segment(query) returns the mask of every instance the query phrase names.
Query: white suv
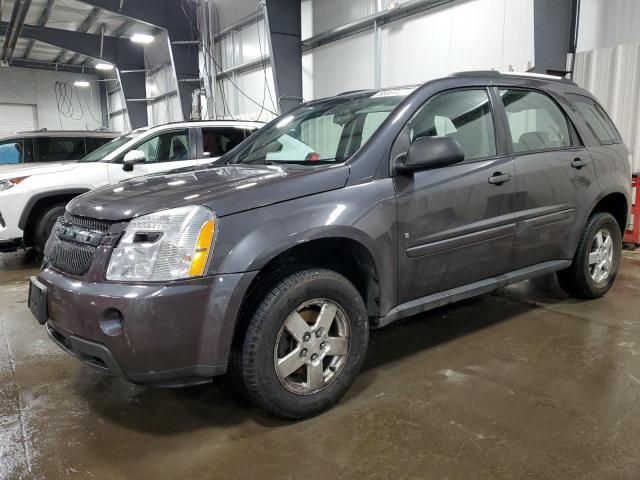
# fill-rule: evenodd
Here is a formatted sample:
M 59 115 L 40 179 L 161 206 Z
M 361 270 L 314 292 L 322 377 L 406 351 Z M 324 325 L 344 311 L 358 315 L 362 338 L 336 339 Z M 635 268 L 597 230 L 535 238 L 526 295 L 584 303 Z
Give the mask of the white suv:
M 79 161 L 26 167 L 0 173 L 0 252 L 14 251 L 19 248 L 32 246 L 41 252 L 55 222 L 59 216 L 63 215 L 66 204 L 73 198 L 94 188 L 115 183 L 128 178 L 184 167 L 206 164 L 230 150 L 262 126 L 261 122 L 227 121 L 176 122 L 175 123 L 137 130 L 119 137 L 97 149 Z

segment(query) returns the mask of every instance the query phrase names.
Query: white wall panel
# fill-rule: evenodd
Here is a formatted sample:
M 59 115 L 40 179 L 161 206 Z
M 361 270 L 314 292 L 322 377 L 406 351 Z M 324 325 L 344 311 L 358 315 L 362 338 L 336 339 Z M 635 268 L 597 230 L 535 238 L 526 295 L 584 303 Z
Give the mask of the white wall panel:
M 574 72 L 574 79 L 579 85 L 593 93 L 611 116 L 633 156 L 632 166 L 634 171 L 640 171 L 640 44 L 630 44 L 577 53 Z
M 508 70 L 510 66 L 516 71 L 534 63 L 533 0 L 470 0 L 440 7 L 382 26 L 382 86 L 387 86 L 422 82 L 462 70 L 487 69 Z
M 36 105 L 39 128 L 58 129 L 96 129 L 102 127 L 102 116 L 97 77 L 93 75 L 81 74 L 14 67 L 0 67 L 0 103 L 9 104 Z M 66 82 L 73 91 L 73 112 L 68 112 L 67 116 L 59 114 L 55 89 L 56 82 Z M 74 83 L 79 80 L 89 82 L 91 86 L 86 88 L 74 87 Z M 11 115 L 0 109 L 0 116 L 7 116 Z
M 640 43 L 640 1 L 636 0 L 581 0 L 578 45 L 578 51 L 585 51 L 622 44 L 635 43 Z
M 314 49 L 311 54 L 310 65 L 313 72 L 313 98 L 319 98 L 334 95 L 344 91 L 374 87 L 374 40 L 372 30 L 361 34 L 349 37 Z

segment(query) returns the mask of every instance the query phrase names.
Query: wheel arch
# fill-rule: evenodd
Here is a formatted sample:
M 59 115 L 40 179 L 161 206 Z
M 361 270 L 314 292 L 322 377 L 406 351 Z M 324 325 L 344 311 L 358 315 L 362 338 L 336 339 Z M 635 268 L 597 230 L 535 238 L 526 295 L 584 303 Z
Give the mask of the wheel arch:
M 33 245 L 35 229 L 35 219 L 44 212 L 47 206 L 58 203 L 67 202 L 80 195 L 89 191 L 89 189 L 76 188 L 72 189 L 63 189 L 45 192 L 37 194 L 31 197 L 26 204 L 19 218 L 18 227 L 24 232 L 23 235 L 25 246 L 29 246 Z
M 592 208 L 589 216 L 596 212 L 606 212 L 611 214 L 616 220 L 620 228 L 621 235 L 625 235 L 624 234 L 628 220 L 629 206 L 629 202 L 626 194 L 618 191 L 611 191 L 600 196 Z
M 242 301 L 234 330 L 233 343 L 239 341 L 250 319 L 252 309 L 265 293 L 270 288 L 283 276 L 294 271 L 306 268 L 324 268 L 335 271 L 348 279 L 355 287 L 363 298 L 371 322 L 378 318 L 380 311 L 380 288 L 377 263 L 374 256 L 364 243 L 352 238 L 343 236 L 329 236 L 309 240 L 275 252 L 266 260 L 249 286 Z

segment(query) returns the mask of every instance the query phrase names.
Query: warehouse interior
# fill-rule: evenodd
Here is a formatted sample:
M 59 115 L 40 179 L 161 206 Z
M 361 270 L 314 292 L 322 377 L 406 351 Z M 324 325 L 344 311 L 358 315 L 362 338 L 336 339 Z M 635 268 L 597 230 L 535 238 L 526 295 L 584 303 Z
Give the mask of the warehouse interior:
M 640 421 L 635 413 L 640 395 L 640 228 L 637 177 L 640 167 L 640 3 L 634 0 L 135 0 L 0 0 L 0 479 L 257 478 L 362 479 L 511 478 L 640 479 Z M 579 300 L 570 295 L 551 267 L 546 274 L 517 283 L 509 281 L 452 304 L 447 300 L 371 332 L 361 372 L 333 408 L 296 420 L 278 418 L 255 406 L 230 373 L 199 382 L 159 386 L 135 382 L 89 366 L 34 319 L 33 284 L 49 266 L 45 246 L 65 215 L 84 216 L 96 187 L 102 187 L 94 223 L 87 223 L 81 233 L 90 237 L 103 208 L 131 211 L 154 200 L 161 210 L 178 206 L 173 195 L 192 203 L 210 193 L 236 217 L 268 202 L 251 191 L 256 183 L 288 176 L 267 160 L 259 176 L 239 178 L 229 165 L 212 170 L 211 160 L 230 158 L 254 137 L 292 122 L 297 112 L 322 99 L 372 92 L 374 98 L 455 77 L 456 72 L 547 80 L 589 91 L 625 146 L 628 208 L 621 213 L 619 269 L 610 290 L 600 298 Z M 287 217 L 255 213 L 246 220 L 230 220 L 217 210 L 211 218 L 210 246 L 228 246 L 228 275 L 259 268 L 233 269 L 234 249 L 246 256 L 277 238 L 258 229 L 263 222 L 277 223 L 299 248 L 297 215 L 314 219 L 312 181 L 290 174 L 277 194 Z M 221 194 L 218 186 L 168 178 L 164 198 L 154 180 L 175 168 L 208 169 L 231 182 Z M 60 300 L 50 285 L 48 312 L 90 311 L 81 295 L 101 282 L 78 274 L 65 284 L 78 283 L 77 295 Z M 377 241 L 387 237 L 410 241 L 376 220 L 399 215 L 400 195 L 397 204 L 376 216 L 355 219 Z M 329 218 L 318 227 L 331 227 L 354 202 L 374 200 L 342 196 L 336 188 Z M 435 199 L 446 204 L 430 217 L 443 230 L 455 192 L 443 192 Z M 164 332 L 178 337 L 193 305 L 185 295 L 180 301 L 175 327 Z M 349 255 L 329 242 L 332 264 L 350 264 Z M 252 243 L 225 232 L 228 227 L 253 229 Z M 252 283 L 238 310 L 245 315 L 259 288 Z M 164 341 L 150 328 L 139 354 Z M 385 252 L 370 261 L 403 267 L 402 260 Z M 225 128 L 224 141 L 207 145 L 207 132 Z M 270 287 L 279 270 L 257 272 L 257 279 Z M 133 298 L 154 282 L 142 282 L 121 295 Z M 324 124 L 316 135 L 335 136 L 336 120 Z M 402 273 L 394 273 L 393 295 L 402 298 Z M 137 306 L 129 310 L 159 317 L 161 308 Z M 306 160 L 324 160 L 320 148 L 303 150 Z M 112 300 L 123 312 L 115 289 L 92 297 Z M 208 312 L 220 316 L 223 304 L 207 298 Z M 298 250 L 305 266 L 321 255 Z M 614 169 L 615 156 L 602 150 L 607 168 Z M 288 208 L 285 199 L 308 199 L 308 203 Z M 222 299 L 233 298 L 226 283 L 217 291 Z M 141 143 L 159 131 L 158 147 Z M 572 181 L 577 191 L 585 177 L 583 168 Z M 283 153 L 273 150 L 264 157 L 281 162 Z M 354 264 L 367 264 L 369 256 L 354 254 Z M 99 326 L 106 335 L 110 318 L 102 317 Z M 190 349 L 199 352 L 210 347 L 204 340 Z M 202 338 L 211 339 L 211 329 L 200 325 Z M 91 247 L 99 251 L 110 246 L 105 239 Z M 371 319 L 368 295 L 362 297 L 365 312 Z M 215 252 L 202 265 L 217 266 Z M 169 159 L 159 158 L 165 138 Z M 544 180 L 555 189 L 557 179 L 548 174 Z M 584 132 L 571 128 L 567 134 L 578 139 Z M 82 274 L 96 275 L 95 261 Z M 498 127 L 512 119 L 493 116 Z M 42 153 L 57 140 L 60 150 Z M 541 243 L 558 240 L 540 233 Z M 126 321 L 123 336 L 132 348 Z M 135 235 L 154 235 L 151 227 Z M 168 295 L 160 286 L 152 296 Z

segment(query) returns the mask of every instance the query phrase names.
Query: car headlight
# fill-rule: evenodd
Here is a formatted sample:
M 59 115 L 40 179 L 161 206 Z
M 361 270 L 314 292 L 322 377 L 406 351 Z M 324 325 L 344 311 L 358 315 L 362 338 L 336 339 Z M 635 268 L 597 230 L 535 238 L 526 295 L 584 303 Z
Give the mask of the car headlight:
M 117 281 L 164 281 L 191 278 L 204 275 L 215 240 L 216 224 L 215 213 L 203 206 L 188 206 L 156 212 L 133 219 L 127 226 L 124 233 L 112 254 L 107 270 L 107 279 Z
M 0 181 L 0 192 L 6 190 L 7 190 L 18 184 L 28 177 L 24 176 L 26 177 L 18 177 L 1 180 Z

